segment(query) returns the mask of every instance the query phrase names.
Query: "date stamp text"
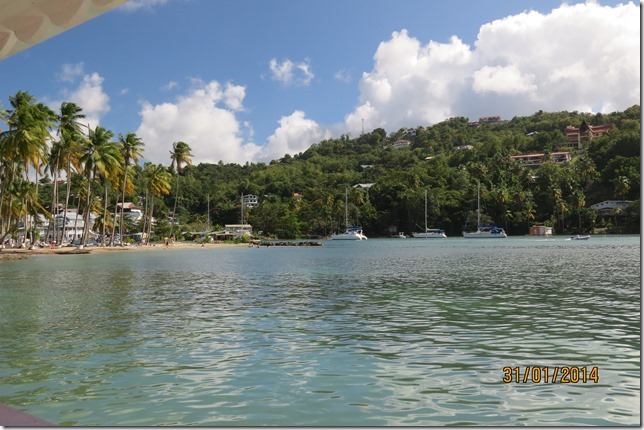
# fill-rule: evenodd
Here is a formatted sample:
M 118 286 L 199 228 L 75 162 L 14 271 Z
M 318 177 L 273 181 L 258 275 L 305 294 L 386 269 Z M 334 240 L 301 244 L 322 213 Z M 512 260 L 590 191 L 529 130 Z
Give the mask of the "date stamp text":
M 598 367 L 574 366 L 555 366 L 551 367 L 545 366 L 521 366 L 513 367 L 507 366 L 503 368 L 503 377 L 502 381 L 505 383 L 577 383 L 599 383 L 599 372 Z

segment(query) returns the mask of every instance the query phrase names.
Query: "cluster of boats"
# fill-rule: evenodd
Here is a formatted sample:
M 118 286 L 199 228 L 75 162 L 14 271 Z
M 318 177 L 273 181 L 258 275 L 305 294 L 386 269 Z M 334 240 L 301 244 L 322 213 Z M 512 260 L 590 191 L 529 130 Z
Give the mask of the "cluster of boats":
M 477 195 L 477 229 L 474 231 L 462 231 L 463 238 L 507 238 L 507 234 L 502 227 L 481 225 L 480 214 L 480 183 L 479 183 Z M 348 226 L 348 190 L 345 194 L 345 223 L 346 227 L 345 232 L 332 234 L 330 240 L 367 240 L 367 236 L 364 234 L 361 226 Z M 434 228 L 428 228 L 427 223 L 427 190 L 425 190 L 425 229 L 421 232 L 412 232 L 413 238 L 446 238 L 445 230 Z M 577 235 L 570 238 L 570 240 L 588 240 L 590 235 Z M 399 233 L 393 238 L 407 238 L 403 233 Z
M 479 183 L 477 203 L 478 207 L 477 231 L 463 231 L 463 237 L 468 238 L 506 238 L 507 236 L 503 228 L 494 226 L 482 226 L 480 223 L 480 185 Z M 346 227 L 345 232 L 332 234 L 330 237 L 331 240 L 368 240 L 364 234 L 361 226 L 348 226 L 348 193 L 345 191 L 345 223 Z M 445 230 L 434 228 L 428 228 L 427 223 L 427 190 L 425 190 L 425 229 L 421 232 L 413 232 L 412 235 L 415 238 L 446 238 Z M 394 237 L 402 238 L 406 238 L 403 232 Z

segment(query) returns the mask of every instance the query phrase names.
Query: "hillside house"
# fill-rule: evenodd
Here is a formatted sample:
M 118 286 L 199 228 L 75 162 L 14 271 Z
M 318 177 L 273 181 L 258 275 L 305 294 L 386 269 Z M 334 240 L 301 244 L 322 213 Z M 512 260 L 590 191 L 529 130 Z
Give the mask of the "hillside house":
M 545 154 L 541 153 L 539 154 L 526 154 L 511 156 L 510 158 L 519 162 L 522 166 L 529 167 L 535 167 L 540 165 L 544 160 Z M 571 159 L 571 152 L 554 152 L 550 154 L 550 159 L 557 164 L 561 164 L 569 162 Z
M 402 139 L 395 142 L 394 141 L 393 148 L 396 149 L 400 149 L 407 148 L 411 145 L 411 141 Z
M 585 121 L 583 121 L 580 127 L 568 126 L 564 129 L 567 141 L 569 145 L 578 149 L 583 149 L 593 139 L 601 136 L 612 128 L 612 125 L 608 124 L 604 125 L 592 126 L 587 125 Z

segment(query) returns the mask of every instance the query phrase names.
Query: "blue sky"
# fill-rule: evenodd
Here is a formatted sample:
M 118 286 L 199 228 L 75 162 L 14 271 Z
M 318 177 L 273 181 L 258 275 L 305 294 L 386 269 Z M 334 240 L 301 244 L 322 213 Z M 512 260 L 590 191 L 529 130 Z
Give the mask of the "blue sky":
M 82 107 L 91 126 L 102 125 L 116 134 L 134 132 L 145 142 L 144 160 L 168 165 L 172 143 L 181 139 L 193 148 L 194 162 L 264 162 L 301 152 L 323 139 L 347 134 L 355 136 L 382 126 L 389 134 L 405 127 L 428 126 L 456 115 L 476 120 L 481 116 L 500 115 L 506 119 L 539 111 L 571 110 L 612 113 L 640 102 L 640 9 L 638 3 L 601 0 L 596 2 L 495 0 L 483 1 L 417 0 L 131 0 L 124 5 L 0 62 L 0 104 L 7 109 L 9 97 L 22 89 L 58 111 L 61 101 L 74 101 Z

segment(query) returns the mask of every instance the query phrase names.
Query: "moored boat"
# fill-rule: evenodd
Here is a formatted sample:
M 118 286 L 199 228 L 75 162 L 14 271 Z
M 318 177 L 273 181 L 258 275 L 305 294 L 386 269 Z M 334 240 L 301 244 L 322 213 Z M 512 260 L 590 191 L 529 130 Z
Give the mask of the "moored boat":
M 358 226 L 347 226 L 344 233 L 335 233 L 331 235 L 330 240 L 367 240 L 367 238 L 362 231 L 362 227 Z
M 480 183 L 479 181 L 477 191 L 477 231 L 463 231 L 462 234 L 464 238 L 506 238 L 507 236 L 503 228 L 495 226 L 482 226 L 480 223 Z
M 425 227 L 424 232 L 413 232 L 412 235 L 415 238 L 445 238 L 447 237 L 443 229 L 431 229 L 427 227 L 427 190 L 425 190 Z
M 361 226 L 348 226 L 348 189 L 345 189 L 345 233 L 335 233 L 330 236 L 330 240 L 367 240 L 367 237 L 363 234 Z

